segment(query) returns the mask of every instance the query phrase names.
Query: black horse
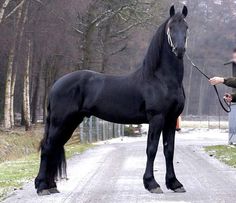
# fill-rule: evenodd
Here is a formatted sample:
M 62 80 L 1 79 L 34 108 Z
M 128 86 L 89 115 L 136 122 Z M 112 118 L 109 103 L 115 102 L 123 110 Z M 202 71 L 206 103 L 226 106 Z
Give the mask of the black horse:
M 159 28 L 153 38 L 149 47 L 145 58 L 141 66 L 134 72 L 125 76 L 114 76 L 102 74 L 91 71 L 77 71 L 66 75 L 58 80 L 53 86 L 49 95 L 48 114 L 46 122 L 45 133 L 44 139 L 41 142 L 41 160 L 39 172 L 35 182 L 35 186 L 39 195 L 45 195 L 58 192 L 55 180 L 66 173 L 66 165 L 64 149 L 64 145 L 70 138 L 73 132 L 82 121 L 84 117 L 89 117 L 92 115 L 111 122 L 126 124 L 134 124 L 149 123 L 149 128 L 147 144 L 147 158 L 146 169 L 143 178 L 144 187 L 151 192 L 158 193 L 162 193 L 160 186 L 154 178 L 153 167 L 161 132 L 163 136 L 164 153 L 166 161 L 166 187 L 176 192 L 185 192 L 183 185 L 177 180 L 174 169 L 173 163 L 176 121 L 184 107 L 185 97 L 182 83 L 184 70 L 183 61 L 187 38 L 187 32 L 188 28 L 185 18 L 188 12 L 187 8 L 185 5 L 181 13 L 175 13 L 174 5 L 170 9 L 170 17 Z

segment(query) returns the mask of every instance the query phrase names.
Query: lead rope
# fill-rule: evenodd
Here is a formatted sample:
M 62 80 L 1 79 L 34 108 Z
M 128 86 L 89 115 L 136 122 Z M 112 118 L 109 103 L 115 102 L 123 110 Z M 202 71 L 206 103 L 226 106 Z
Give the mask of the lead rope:
M 217 87 L 215 85 L 213 86 L 215 91 L 220 104 L 223 110 L 228 113 L 231 112 L 231 103 L 229 103 L 224 99 L 223 99 L 227 107 L 227 109 L 224 105 L 220 97 Z M 198 70 L 203 76 L 209 80 L 211 78 L 205 74 L 199 67 L 195 65 L 187 53 L 185 54 L 188 60 L 196 70 Z

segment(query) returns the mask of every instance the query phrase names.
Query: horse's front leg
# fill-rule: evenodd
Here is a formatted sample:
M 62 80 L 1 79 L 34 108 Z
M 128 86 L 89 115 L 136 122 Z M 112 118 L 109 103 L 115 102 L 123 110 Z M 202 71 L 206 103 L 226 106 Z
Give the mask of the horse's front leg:
M 153 168 L 155 158 L 157 150 L 161 132 L 163 128 L 164 121 L 164 117 L 161 115 L 157 115 L 153 117 L 152 117 L 149 123 L 149 129 L 148 136 L 146 153 L 147 155 L 147 160 L 145 173 L 143 177 L 144 187 L 148 190 L 153 193 L 163 193 L 163 192 L 160 187 L 160 186 L 156 181 L 154 177 Z
M 177 119 L 168 119 L 170 120 L 166 120 L 163 131 L 163 140 L 164 152 L 166 163 L 166 184 L 167 188 L 172 190 L 176 192 L 185 192 L 185 190 L 182 184 L 177 180 L 174 169 L 173 160 L 174 156 L 175 136 L 176 125 Z

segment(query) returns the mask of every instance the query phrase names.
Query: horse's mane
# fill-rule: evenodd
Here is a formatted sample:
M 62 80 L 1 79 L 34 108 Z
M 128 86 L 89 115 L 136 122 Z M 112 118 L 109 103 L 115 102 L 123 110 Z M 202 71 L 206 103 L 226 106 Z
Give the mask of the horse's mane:
M 153 37 L 150 44 L 143 62 L 143 68 L 144 72 L 143 73 L 144 75 L 153 76 L 155 71 L 159 66 L 161 61 L 161 55 L 163 47 L 164 42 L 167 37 L 166 34 L 166 28 L 168 21 L 169 23 L 170 18 L 168 18 L 163 24 L 162 23 Z M 178 13 L 172 17 L 173 22 L 174 21 L 177 21 L 183 19 L 183 15 L 180 13 Z
M 161 52 L 165 38 L 165 29 L 169 19 L 168 19 L 161 25 L 160 26 L 155 34 L 152 39 L 150 44 L 143 62 L 143 67 L 144 71 L 143 74 L 146 75 L 151 76 L 153 75 L 155 70 L 157 69 L 160 64 L 161 56 Z

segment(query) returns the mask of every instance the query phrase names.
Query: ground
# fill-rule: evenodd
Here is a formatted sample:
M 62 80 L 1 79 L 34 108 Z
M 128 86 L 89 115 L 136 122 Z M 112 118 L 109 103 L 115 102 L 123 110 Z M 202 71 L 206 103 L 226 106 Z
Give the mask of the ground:
M 143 186 L 142 179 L 145 167 L 146 157 L 145 153 L 146 143 L 146 137 L 134 138 L 120 138 L 109 141 L 105 143 L 100 143 L 95 147 L 88 150 L 81 155 L 75 156 L 68 161 L 68 178 L 70 179 L 59 182 L 58 187 L 61 193 L 53 195 L 40 197 L 37 196 L 32 182 L 25 185 L 22 190 L 17 191 L 3 202 L 7 203 L 11 203 L 15 202 L 20 203 L 71 202 L 113 203 L 120 202 L 128 203 L 139 202 L 201 202 L 205 203 L 226 202 L 236 202 L 236 170 L 218 161 L 213 156 L 209 156 L 204 150 L 202 146 L 227 144 L 227 133 L 216 130 L 206 131 L 208 130 L 185 130 L 177 135 L 175 157 L 175 165 L 177 177 L 184 185 L 187 193 L 177 194 L 166 189 L 164 180 L 165 172 L 165 165 L 162 150 L 162 146 L 160 146 L 155 163 L 155 175 L 164 192 L 163 194 L 152 194 L 145 190 Z
M 9 131 L 4 131 L 0 129 L 0 185 L 0 201 L 5 198 L 8 194 L 17 189 L 21 188 L 23 184 L 28 182 L 34 178 L 38 171 L 39 165 L 39 155 L 38 151 L 39 143 L 42 137 L 43 133 L 43 126 L 39 126 L 27 132 L 22 128 L 16 128 Z M 66 150 L 66 156 L 69 158 L 76 154 L 80 153 L 92 146 L 93 145 L 87 144 L 80 144 L 78 134 L 76 130 L 74 135 L 67 144 L 65 148 Z

